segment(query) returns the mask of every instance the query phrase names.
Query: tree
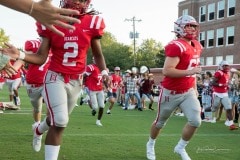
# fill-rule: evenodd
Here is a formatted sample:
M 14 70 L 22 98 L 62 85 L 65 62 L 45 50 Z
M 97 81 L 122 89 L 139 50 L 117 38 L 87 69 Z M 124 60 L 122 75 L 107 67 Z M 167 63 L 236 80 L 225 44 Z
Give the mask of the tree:
M 4 45 L 4 43 L 9 42 L 9 38 L 10 40 L 9 36 L 6 35 L 4 30 L 1 28 L 0 29 L 0 47 L 3 47 Z
M 148 68 L 152 68 L 161 67 L 158 65 L 161 65 L 164 56 L 163 53 L 163 47 L 161 43 L 157 42 L 153 39 L 145 39 L 147 40 L 143 40 L 142 44 L 141 44 L 136 53 L 137 62 L 137 66 L 141 66 L 144 65 L 150 67 Z
M 109 32 L 105 32 L 104 36 L 102 38 L 101 42 L 102 46 L 102 50 L 105 57 L 106 64 L 110 71 L 112 71 L 116 65 L 117 66 L 118 66 L 123 70 L 129 69 L 132 65 L 133 62 L 131 58 L 130 59 L 131 54 L 130 47 L 121 43 L 117 42 L 116 38 Z

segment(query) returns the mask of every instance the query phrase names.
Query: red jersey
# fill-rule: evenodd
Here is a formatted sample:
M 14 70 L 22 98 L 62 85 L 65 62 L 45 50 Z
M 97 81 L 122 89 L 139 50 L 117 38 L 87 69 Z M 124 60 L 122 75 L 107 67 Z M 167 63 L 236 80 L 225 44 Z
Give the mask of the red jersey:
M 213 86 L 213 91 L 217 93 L 226 93 L 228 92 L 228 88 L 229 78 L 230 77 L 229 74 L 224 72 L 220 70 L 219 70 L 215 72 L 214 76 L 217 80 L 218 78 L 218 83 L 224 85 L 222 86 Z
M 28 64 L 28 70 L 26 74 L 26 82 L 29 84 L 43 84 L 45 75 L 47 71 L 50 62 L 49 59 L 51 57 L 48 57 L 45 63 L 42 65 L 41 66 L 33 64 Z M 33 53 L 31 54 L 36 54 L 37 51 L 40 45 L 40 41 L 36 40 L 30 40 L 25 42 L 25 51 L 30 51 Z M 49 56 L 51 55 L 50 53 Z
M 88 88 L 89 90 L 94 91 L 99 91 L 103 90 L 103 85 L 102 76 L 100 71 L 96 64 L 91 64 L 86 67 L 86 75 L 87 75 L 85 80 L 85 84 Z
M 48 57 L 46 61 L 43 65 L 39 66 L 40 65 L 30 64 L 28 66 L 28 70 L 26 74 L 26 82 L 29 84 L 43 84 L 46 72 L 47 72 L 49 64 L 50 64 L 50 57 Z
M 76 23 L 72 25 L 75 26 L 75 30 L 62 28 L 56 26 L 56 28 L 63 32 L 66 35 L 63 37 L 58 35 L 49 30 L 44 26 L 37 22 L 37 31 L 40 36 L 45 37 L 49 39 L 51 43 L 51 49 L 52 55 L 50 64 L 49 69 L 56 72 L 66 74 L 80 74 L 85 71 L 87 50 L 89 49 L 91 42 L 92 38 L 99 38 L 103 35 L 103 31 L 105 27 L 103 18 L 96 15 L 90 15 L 86 14 L 86 15 L 80 17 L 81 22 L 80 24 Z
M 116 93 L 117 92 L 117 88 L 120 87 L 121 82 L 122 84 L 122 80 L 121 76 L 114 74 L 112 74 L 111 77 L 111 82 L 112 86 L 111 84 L 112 88 L 112 93 Z
M 176 67 L 176 69 L 183 70 L 190 70 L 194 67 L 198 66 L 200 63 L 200 55 L 202 50 L 202 46 L 201 45 L 197 40 L 193 40 L 191 41 L 192 45 L 191 45 L 184 40 L 180 39 L 179 39 L 171 41 L 169 44 L 168 43 L 165 47 L 165 55 L 169 57 L 179 57 L 180 60 Z M 179 90 L 187 90 L 193 87 L 195 83 L 196 74 L 191 76 L 189 76 L 174 78 L 165 76 L 161 84 L 166 89 L 178 91 Z

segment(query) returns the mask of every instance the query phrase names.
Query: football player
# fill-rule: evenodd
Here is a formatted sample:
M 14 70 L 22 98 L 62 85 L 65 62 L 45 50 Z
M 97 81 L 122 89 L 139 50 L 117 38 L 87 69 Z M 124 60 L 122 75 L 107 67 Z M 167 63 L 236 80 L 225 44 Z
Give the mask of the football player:
M 102 76 L 99 69 L 96 64 L 94 58 L 92 59 L 93 63 L 88 65 L 86 68 L 85 76 L 86 74 L 85 80 L 85 84 L 86 86 L 89 90 L 90 101 L 92 109 L 92 115 L 95 115 L 98 108 L 99 108 L 98 113 L 98 115 L 96 123 L 97 126 L 102 126 L 101 120 L 103 113 L 105 104 L 104 103 L 104 96 L 103 85 L 103 81 Z
M 114 69 L 114 73 L 111 75 L 109 81 L 110 79 L 110 88 L 108 88 L 108 94 L 107 92 L 109 99 L 110 100 L 108 100 L 110 104 L 110 105 L 107 111 L 107 114 L 111 114 L 111 110 L 113 107 L 115 102 L 118 95 L 117 94 L 118 91 L 121 87 L 123 85 L 122 78 L 120 75 L 120 67 L 116 66 Z
M 149 141 L 147 143 L 147 158 L 151 160 L 155 160 L 156 159 L 154 147 L 157 136 L 161 133 L 161 131 L 166 124 L 168 120 L 177 107 L 180 107 L 188 121 L 184 127 L 181 138 L 178 143 L 174 148 L 174 152 L 179 154 L 183 160 L 191 160 L 185 149 L 188 143 L 201 123 L 201 119 L 200 115 L 201 111 L 200 103 L 198 97 L 196 82 L 196 74 L 199 74 L 201 72 L 201 68 L 199 67 L 200 61 L 200 55 L 202 50 L 202 46 L 197 40 L 199 32 L 199 25 L 193 17 L 188 15 L 185 15 L 178 18 L 174 25 L 174 31 L 176 35 L 177 39 L 170 42 L 165 46 L 165 50 L 166 58 L 164 63 L 163 72 L 165 76 L 162 81 L 161 84 L 162 87 L 160 92 L 159 99 L 157 116 L 151 126 Z
M 49 54 L 49 56 L 44 64 L 42 65 L 28 64 L 28 68 L 26 74 L 26 85 L 27 93 L 30 99 L 30 101 L 33 107 L 33 115 L 34 123 L 32 124 L 32 128 L 33 130 L 40 124 L 41 120 L 42 109 L 43 99 L 42 95 L 44 79 L 46 73 L 49 65 L 50 63 L 50 58 L 51 54 Z M 29 54 L 36 54 L 41 43 L 39 39 L 35 40 L 27 40 L 24 45 L 24 50 Z M 37 136 L 39 137 L 34 139 L 33 147 L 36 152 L 40 151 L 41 145 L 41 140 L 42 136 Z
M 22 70 L 24 66 L 24 62 L 21 60 L 15 60 L 11 59 L 10 61 L 11 65 L 15 68 L 16 71 L 17 69 L 17 73 L 12 75 L 11 77 L 6 78 L 6 85 L 8 86 L 9 94 L 9 98 L 10 102 L 15 102 L 13 103 L 17 106 L 21 106 L 19 105 L 21 104 L 19 95 L 18 90 L 21 85 L 21 80 L 22 80 L 21 78 Z
M 52 55 L 50 64 L 47 72 L 45 78 L 43 94 L 44 100 L 48 108 L 49 114 L 45 120 L 41 122 L 39 126 L 34 129 L 34 138 L 38 138 L 40 136 L 47 130 L 48 130 L 45 141 L 45 160 L 57 160 L 59 154 L 62 137 L 64 130 L 67 126 L 69 120 L 69 116 L 73 110 L 76 102 L 78 98 L 78 94 L 81 89 L 81 79 L 86 66 L 86 58 L 89 47 L 91 47 L 93 56 L 103 76 L 107 76 L 106 66 L 104 57 L 102 53 L 100 39 L 102 37 L 105 26 L 103 18 L 99 16 L 97 12 L 93 10 L 87 11 L 91 0 L 60 0 L 60 8 L 70 8 L 79 11 L 81 14 L 77 17 L 82 23 L 70 23 L 77 29 L 66 29 L 57 27 L 60 31 L 64 33 L 64 37 L 58 35 L 48 29 L 39 23 L 37 23 L 38 33 L 42 38 L 41 44 L 37 54 L 27 54 L 23 52 L 19 52 L 16 48 L 10 45 L 2 50 L 7 53 L 16 58 L 20 58 L 29 63 L 42 64 L 46 61 L 49 51 L 51 50 Z
M 221 61 L 219 65 L 219 69 L 214 73 L 213 79 L 211 82 L 211 83 L 213 86 L 213 99 L 212 108 L 211 108 L 214 115 L 216 114 L 214 114 L 218 108 L 222 105 L 226 111 L 227 119 L 228 119 L 225 123 L 225 125 L 229 126 L 230 131 L 231 130 L 235 130 L 239 128 L 238 127 L 234 125 L 233 119 L 232 108 L 231 99 L 230 99 L 228 94 L 229 84 L 230 76 L 229 78 L 230 72 L 230 67 L 228 62 L 226 61 Z M 216 123 L 216 116 L 214 116 L 212 122 L 212 123 Z

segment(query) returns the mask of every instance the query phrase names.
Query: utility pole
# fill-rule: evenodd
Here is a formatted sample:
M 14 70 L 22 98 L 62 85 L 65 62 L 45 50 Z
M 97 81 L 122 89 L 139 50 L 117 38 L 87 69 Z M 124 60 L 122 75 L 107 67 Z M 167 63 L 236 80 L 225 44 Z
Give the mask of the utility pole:
M 133 17 L 129 19 L 125 19 L 125 21 L 129 21 L 132 22 L 133 30 L 132 35 L 130 32 L 130 38 L 133 39 L 133 48 L 134 62 L 134 67 L 136 64 L 136 59 L 135 61 L 136 57 L 136 54 L 135 56 L 136 52 L 136 38 L 138 38 L 139 33 L 136 32 L 135 27 L 135 22 L 139 22 L 143 20 L 139 19 L 136 19 L 135 15 L 134 17 Z

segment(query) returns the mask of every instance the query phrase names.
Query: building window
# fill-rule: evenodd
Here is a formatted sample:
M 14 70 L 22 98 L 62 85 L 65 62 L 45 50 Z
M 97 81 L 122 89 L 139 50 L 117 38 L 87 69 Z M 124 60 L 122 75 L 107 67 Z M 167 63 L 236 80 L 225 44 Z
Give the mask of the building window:
M 200 65 L 204 66 L 204 57 L 200 57 Z
M 228 16 L 232 16 L 235 15 L 235 12 L 236 0 L 228 0 Z
M 211 31 L 207 31 L 207 47 L 209 48 L 214 46 L 214 30 L 209 30 Z
M 231 27 L 227 27 L 227 36 L 225 37 L 227 37 L 226 41 L 226 45 L 233 45 L 234 43 L 234 28 L 236 27 L 232 26 Z
M 223 1 L 219 1 L 218 4 L 218 19 L 224 18 L 224 12 L 225 4 L 225 0 L 221 0 Z
M 216 63 L 214 64 L 219 65 L 222 60 L 223 60 L 223 56 L 216 56 Z
M 225 44 L 223 43 L 224 37 L 224 29 L 222 28 L 218 29 L 217 30 L 217 40 L 216 44 L 218 44 L 215 46 L 222 46 Z
M 188 9 L 184 9 L 182 12 L 182 15 L 188 15 Z
M 207 57 L 206 60 L 206 65 L 213 65 L 213 57 Z
M 199 36 L 199 40 L 202 46 L 205 47 L 205 32 L 200 32 Z
M 200 17 L 199 22 L 205 22 L 206 18 L 206 6 L 201 6 L 199 10 L 200 13 L 198 14 L 200 15 L 199 17 L 199 19 Z
M 215 3 L 211 3 L 213 4 L 209 4 L 208 7 L 208 21 L 214 20 L 215 7 Z
M 233 55 L 227 55 L 226 58 L 226 62 L 227 60 L 229 64 L 233 64 Z

